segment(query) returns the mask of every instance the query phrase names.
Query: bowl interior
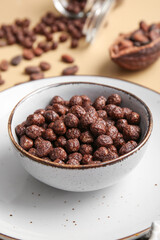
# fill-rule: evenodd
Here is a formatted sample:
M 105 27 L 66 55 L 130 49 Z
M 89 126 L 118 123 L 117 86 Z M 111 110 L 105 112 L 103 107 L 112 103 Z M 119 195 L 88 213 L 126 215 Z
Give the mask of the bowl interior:
M 15 132 L 15 127 L 19 124 L 26 120 L 27 116 L 31 114 L 36 110 L 41 108 L 45 108 L 49 103 L 53 96 L 58 95 L 62 97 L 66 100 L 68 100 L 74 95 L 86 95 L 90 97 L 93 102 L 98 96 L 102 95 L 107 98 L 111 94 L 115 93 L 119 94 L 122 98 L 122 102 L 121 106 L 130 108 L 134 111 L 140 114 L 141 118 L 140 126 L 142 131 L 140 142 L 142 142 L 148 132 L 151 120 L 150 112 L 147 106 L 140 99 L 133 95 L 123 90 L 112 87 L 105 85 L 92 83 L 76 82 L 78 83 L 73 82 L 69 83 L 54 84 L 46 86 L 35 91 L 31 93 L 25 97 L 18 103 L 14 109 L 11 124 L 11 131 L 14 138 L 18 144 L 18 139 Z

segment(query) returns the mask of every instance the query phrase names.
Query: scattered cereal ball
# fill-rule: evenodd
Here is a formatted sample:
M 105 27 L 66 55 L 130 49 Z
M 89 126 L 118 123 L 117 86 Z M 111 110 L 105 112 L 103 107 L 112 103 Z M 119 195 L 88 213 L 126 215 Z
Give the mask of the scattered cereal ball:
M 64 105 L 64 99 L 62 97 L 58 96 L 54 96 L 51 101 L 50 104 L 52 105 L 56 103 L 59 104 Z
M 43 128 L 36 125 L 31 125 L 27 127 L 26 130 L 26 135 L 32 139 L 36 139 L 36 138 L 41 136 L 45 130 Z
M 116 126 L 120 132 L 123 132 L 123 130 L 128 124 L 127 120 L 125 119 L 119 119 L 118 121 L 117 119 Z
M 73 96 L 70 100 L 70 106 L 78 105 L 82 106 L 82 98 L 83 97 L 77 95 Z
M 47 110 L 46 112 L 45 110 L 44 116 L 46 121 L 48 122 L 52 122 L 58 119 L 59 117 L 59 116 L 55 111 L 51 110 Z
M 82 133 L 81 133 L 80 137 L 80 141 L 83 143 L 87 143 L 85 144 L 89 143 L 87 144 L 93 143 L 94 139 L 90 131 L 86 131 Z
M 56 135 L 52 129 L 49 128 L 47 129 L 43 132 L 43 135 L 42 135 L 45 140 L 47 140 L 51 141 L 51 142 L 56 140 L 57 136 Z
M 107 100 L 107 104 L 111 104 L 120 105 L 122 100 L 121 99 L 120 95 L 116 94 L 113 94 L 109 96 Z
M 86 114 L 86 113 L 85 109 L 81 106 L 78 105 L 74 105 L 74 107 L 73 105 L 69 111 L 70 112 L 76 116 L 76 117 L 80 119 L 82 117 Z
M 31 125 L 35 125 L 39 126 L 43 124 L 44 122 L 45 124 L 45 119 L 43 115 L 39 114 L 32 114 L 31 116 L 30 114 L 27 118 L 26 123 L 27 126 Z
M 106 135 L 101 135 L 97 137 L 96 142 L 97 147 L 106 147 L 107 148 L 113 144 L 113 141 L 111 137 Z
M 79 152 L 83 155 L 88 154 L 92 154 L 93 150 L 93 147 L 91 145 L 87 144 L 81 144 L 80 147 Z
M 20 145 L 23 149 L 28 150 L 33 147 L 33 140 L 29 138 L 25 135 L 24 135 L 20 137 Z
M 106 135 L 110 136 L 113 140 L 116 139 L 118 133 L 118 129 L 114 126 L 109 126 L 111 127 L 108 127 L 106 131 Z
M 137 143 L 134 141 L 129 141 L 121 147 L 119 151 L 119 154 L 122 155 L 123 155 L 131 151 L 135 148 L 137 147 Z
M 73 159 L 75 159 L 80 162 L 82 159 L 82 154 L 77 152 L 75 152 L 73 153 L 68 155 L 68 160 Z
M 53 161 L 57 159 L 59 159 L 63 161 L 65 161 L 67 159 L 67 155 L 66 151 L 62 148 L 60 147 L 56 147 L 58 148 L 53 148 L 49 155 L 50 155 L 51 160 L 53 160 Z
M 94 151 L 93 158 L 96 160 L 105 161 L 106 159 L 107 154 L 108 156 L 108 152 L 107 148 L 103 147 L 98 148 L 95 152 Z
M 77 138 L 73 139 L 71 139 L 67 140 L 66 147 L 66 151 L 69 153 L 73 152 L 77 152 L 79 150 L 80 146 L 80 144 Z
M 68 113 L 65 117 L 64 122 L 67 127 L 76 128 L 78 126 L 79 120 L 74 114 L 70 113 Z
M 75 159 L 71 159 L 67 161 L 66 164 L 71 165 L 80 165 L 79 161 Z
M 133 125 L 127 125 L 123 130 L 123 135 L 125 140 L 135 140 L 135 141 L 139 139 L 140 137 L 140 135 L 141 131 L 139 126 Z
M 63 121 L 61 120 L 56 120 L 54 123 L 53 128 L 54 132 L 59 135 L 64 135 L 66 132 L 66 127 Z
M 96 99 L 93 105 L 94 105 L 95 109 L 98 110 L 103 110 L 105 107 L 107 99 L 103 96 L 101 96 L 97 98 Z
M 139 124 L 140 122 L 140 115 L 139 114 L 135 112 L 131 112 L 131 113 L 127 118 L 127 119 L 130 125 L 131 124 Z
M 77 138 L 78 139 L 80 137 L 81 133 L 79 129 L 77 128 L 71 128 L 67 130 L 66 133 L 66 138 L 68 139 L 72 139 Z
M 64 148 L 66 144 L 67 141 L 65 137 L 63 136 L 59 136 L 55 142 L 54 143 L 56 147 L 60 147 Z
M 91 163 L 93 160 L 93 156 L 89 154 L 87 154 L 89 155 L 85 154 L 82 159 L 82 164 L 85 165 L 91 164 Z
M 40 157 L 44 157 L 48 155 L 51 151 L 53 147 L 52 146 L 51 142 L 46 140 L 42 140 L 40 141 L 36 144 L 37 156 Z

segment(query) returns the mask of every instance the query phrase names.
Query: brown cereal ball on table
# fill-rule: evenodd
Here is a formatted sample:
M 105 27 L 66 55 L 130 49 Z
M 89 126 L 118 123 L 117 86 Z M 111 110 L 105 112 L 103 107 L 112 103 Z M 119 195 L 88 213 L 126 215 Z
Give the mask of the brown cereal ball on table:
M 97 98 L 96 99 L 93 104 L 93 106 L 94 106 L 96 110 L 103 110 L 105 107 L 107 99 L 103 96 L 101 96 Z
M 123 130 L 123 134 L 124 138 L 126 141 L 129 140 L 133 140 L 137 141 L 140 137 L 141 131 L 140 127 L 135 125 L 127 125 Z
M 67 141 L 65 137 L 63 136 L 58 137 L 57 139 L 54 143 L 54 144 L 56 147 L 60 147 L 64 148 L 66 144 Z
M 77 138 L 78 140 L 79 136 L 80 138 L 81 132 L 78 128 L 71 128 L 67 130 L 66 133 L 66 138 L 68 139 L 72 139 Z
M 54 123 L 53 128 L 54 132 L 59 135 L 64 135 L 66 132 L 66 127 L 63 121 L 61 120 L 56 120 Z
M 111 111 L 110 116 L 113 120 L 123 119 L 122 118 L 124 117 L 124 113 L 121 107 L 118 106 L 116 107 Z
M 108 152 L 107 148 L 103 147 L 98 148 L 94 153 L 93 156 L 94 160 L 106 161 L 105 160 L 108 154 Z
M 64 105 L 64 99 L 62 97 L 58 96 L 54 96 L 51 101 L 50 104 L 53 105 L 55 103 L 59 104 Z
M 128 124 L 127 120 L 125 119 L 119 119 L 118 121 L 117 119 L 116 125 L 117 129 L 121 132 L 123 132 L 123 130 Z
M 86 143 L 87 144 L 93 143 L 94 139 L 90 131 L 86 131 L 82 133 L 81 132 L 80 138 L 79 138 L 82 143 Z
M 124 113 L 124 118 L 128 119 L 129 116 L 132 112 L 133 111 L 129 108 L 126 107 L 122 108 L 122 109 Z
M 137 143 L 134 141 L 129 141 L 121 147 L 119 151 L 119 154 L 122 155 L 123 155 L 131 151 L 135 148 L 137 147 Z
M 32 114 L 28 116 L 26 121 L 26 125 L 28 126 L 31 125 L 35 125 L 39 126 L 43 124 L 44 122 L 45 124 L 45 120 L 44 116 L 43 116 L 40 114 Z
M 76 128 L 77 127 L 79 123 L 79 119 L 73 114 L 71 113 L 69 113 L 65 116 L 64 121 L 65 125 L 68 127 L 72 128 Z
M 53 161 L 54 163 L 59 164 L 64 164 L 64 163 L 61 159 L 57 159 Z
M 24 122 L 16 126 L 15 131 L 18 137 L 20 137 L 25 134 L 26 127 L 24 126 L 26 126 L 26 122 Z
M 95 122 L 91 124 L 90 129 L 93 135 L 96 136 L 101 135 L 106 133 L 106 124 L 104 120 L 99 118 L 95 121 Z
M 107 120 L 107 112 L 104 110 L 98 110 L 97 113 L 98 113 L 98 117 L 103 119 L 106 120 Z
M 93 160 L 93 156 L 89 154 L 87 154 L 89 155 L 85 154 L 82 159 L 82 164 L 85 165 L 91 164 Z
M 87 144 L 81 144 L 80 147 L 79 152 L 83 155 L 88 154 L 92 154 L 93 150 L 93 147 L 91 145 Z
M 42 135 L 45 140 L 47 140 L 51 141 L 51 142 L 56 140 L 57 136 L 56 135 L 52 129 L 49 128 L 45 130 Z
M 131 112 L 131 113 L 127 118 L 129 124 L 135 124 L 136 125 L 140 123 L 140 115 L 139 114 L 135 112 Z
M 59 117 L 59 116 L 55 111 L 51 110 L 47 110 L 46 112 L 45 110 L 44 116 L 46 121 L 48 122 L 52 122 L 58 119 Z
M 54 110 L 57 114 L 61 115 L 65 115 L 68 111 L 68 108 L 60 104 L 54 103 L 52 106 L 52 110 Z
M 79 118 L 83 117 L 86 113 L 85 109 L 81 106 L 77 105 L 75 105 L 71 107 L 69 111 L 69 112 L 73 114 L 78 118 L 81 119 Z
M 79 161 L 75 159 L 71 159 L 67 161 L 66 164 L 69 165 L 80 165 Z
M 118 130 L 115 126 L 111 126 L 107 128 L 106 131 L 106 135 L 110 136 L 113 140 L 116 139 L 118 132 Z
M 78 105 L 82 106 L 82 97 L 80 96 L 76 95 L 72 97 L 71 96 L 70 102 L 70 106 Z
M 80 146 L 80 144 L 77 138 L 73 139 L 71 139 L 67 140 L 66 146 L 66 150 L 68 153 L 77 152 L 79 150 Z
M 113 144 L 113 141 L 111 137 L 106 135 L 102 135 L 98 136 L 98 138 L 96 140 L 96 146 L 99 147 L 106 147 L 107 148 Z
M 46 140 L 42 140 L 38 142 L 37 142 L 36 146 L 37 154 L 38 157 L 44 157 L 48 155 L 52 150 L 53 147 L 52 146 L 51 142 Z
M 20 137 L 20 145 L 23 149 L 28 150 L 33 147 L 33 140 L 29 138 L 25 135 L 24 135 Z
M 107 104 L 111 104 L 120 105 L 122 101 L 121 97 L 119 97 L 121 96 L 117 94 L 113 94 L 109 96 L 107 100 Z
M 77 161 L 81 162 L 82 158 L 82 154 L 77 152 L 75 152 L 73 153 L 68 155 L 68 160 L 72 159 L 76 159 Z
M 49 155 L 51 159 L 51 160 L 55 161 L 53 160 L 59 159 L 63 161 L 65 161 L 67 159 L 67 155 L 66 151 L 62 148 L 60 147 L 56 147 L 58 148 L 53 148 Z
M 31 125 L 27 127 L 26 130 L 26 135 L 32 139 L 36 139 L 36 138 L 41 136 L 44 132 L 45 130 L 43 128 L 36 125 Z

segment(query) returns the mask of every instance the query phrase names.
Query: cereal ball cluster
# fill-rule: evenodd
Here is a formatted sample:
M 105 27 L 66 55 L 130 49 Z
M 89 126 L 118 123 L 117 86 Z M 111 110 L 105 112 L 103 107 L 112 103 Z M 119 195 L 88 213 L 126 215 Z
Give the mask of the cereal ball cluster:
M 140 115 L 137 113 L 126 107 L 121 107 L 121 97 L 117 94 L 113 94 L 107 97 L 99 96 L 93 103 L 88 96 L 84 95 L 80 96 L 76 95 L 71 97 L 70 101 L 65 101 L 61 96 L 54 96 L 51 100 L 48 106 L 44 109 L 37 109 L 33 114 L 29 115 L 25 121 L 17 126 L 15 130 L 18 137 L 20 146 L 31 154 L 38 157 L 51 161 L 57 164 L 78 165 L 86 165 L 99 164 L 99 163 L 114 159 L 131 151 L 137 146 L 141 135 L 141 130 L 139 126 L 140 120 Z

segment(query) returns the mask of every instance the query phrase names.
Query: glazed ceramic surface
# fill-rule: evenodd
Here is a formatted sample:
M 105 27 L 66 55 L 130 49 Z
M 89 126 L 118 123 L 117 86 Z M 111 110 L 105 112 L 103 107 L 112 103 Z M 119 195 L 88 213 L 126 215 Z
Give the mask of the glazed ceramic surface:
M 147 140 L 151 131 L 152 120 L 148 109 L 141 101 L 132 95 L 125 92 L 109 86 L 97 84 L 75 82 L 73 83 L 55 84 L 36 90 L 38 91 L 33 92 L 22 99 L 15 108 L 13 112 L 13 116 L 11 122 L 11 133 L 13 136 L 12 140 L 14 144 L 17 155 L 17 157 L 28 172 L 37 179 L 51 186 L 64 190 L 80 192 L 98 190 L 112 185 L 119 181 L 135 167 L 140 161 L 146 149 L 146 143 L 142 144 L 147 134 Z M 17 146 L 18 140 L 15 131 L 15 127 L 22 122 L 25 121 L 28 116 L 38 109 L 45 108 L 49 103 L 53 96 L 57 95 L 62 96 L 65 100 L 69 100 L 74 95 L 86 95 L 90 97 L 93 102 L 98 97 L 102 95 L 107 97 L 114 93 L 119 94 L 122 98 L 122 106 L 130 108 L 140 114 L 141 118 L 140 126 L 142 130 L 139 146 L 129 154 L 121 157 L 119 161 L 112 160 L 110 164 L 108 161 L 96 166 L 91 168 L 87 166 L 70 166 L 58 167 L 50 161 L 45 161 L 31 156 L 19 146 Z M 78 77 L 74 77 L 75 81 Z M 9 133 L 10 131 L 10 125 L 9 127 Z
M 60 82 L 60 78 L 31 82 L 17 86 L 0 93 L 0 104 L 1 108 L 0 121 L 0 184 L 0 237 L 4 239 L 11 239 L 36 240 L 50 240 L 54 239 L 59 240 L 69 239 L 84 240 L 92 239 L 111 240 L 120 239 L 126 237 L 129 239 L 135 239 L 149 230 L 146 230 L 154 220 L 160 220 L 160 176 L 159 171 L 160 167 L 159 150 L 159 142 L 160 130 L 159 126 L 160 120 L 160 116 L 159 112 L 160 106 L 160 95 L 152 91 L 139 86 L 124 81 L 107 78 L 93 77 L 77 77 L 77 81 L 89 81 L 96 82 L 113 86 L 129 91 L 142 99 L 148 105 L 152 112 L 153 116 L 153 130 L 148 147 L 141 161 L 135 169 L 125 177 L 122 181 L 111 187 L 96 191 L 83 193 L 76 193 L 59 190 L 42 183 L 38 181 L 25 171 L 17 159 L 8 135 L 7 126 L 8 118 L 11 111 L 20 98 L 37 88 L 50 84 Z M 73 77 L 66 77 L 64 81 L 72 81 Z

